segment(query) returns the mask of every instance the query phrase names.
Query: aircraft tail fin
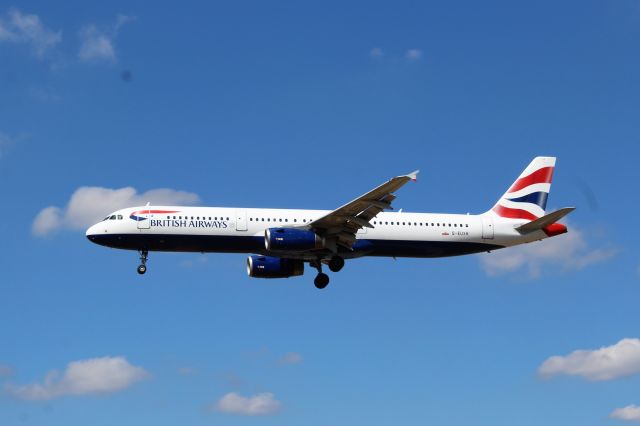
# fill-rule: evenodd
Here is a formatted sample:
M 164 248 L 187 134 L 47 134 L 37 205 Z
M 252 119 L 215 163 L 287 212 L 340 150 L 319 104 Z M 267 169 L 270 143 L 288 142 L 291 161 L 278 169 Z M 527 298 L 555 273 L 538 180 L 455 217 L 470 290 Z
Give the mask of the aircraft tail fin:
M 535 221 L 545 215 L 546 205 L 556 161 L 556 157 L 536 157 L 527 167 L 492 208 L 491 212 L 501 218 Z

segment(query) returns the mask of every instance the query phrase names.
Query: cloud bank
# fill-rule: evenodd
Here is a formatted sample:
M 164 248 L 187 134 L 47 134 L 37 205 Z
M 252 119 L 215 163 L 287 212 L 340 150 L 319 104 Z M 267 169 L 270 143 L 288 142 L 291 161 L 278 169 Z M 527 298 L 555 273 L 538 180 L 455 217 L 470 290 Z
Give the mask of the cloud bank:
M 302 355 L 296 352 L 288 352 L 282 356 L 279 360 L 281 364 L 299 364 L 303 362 L 303 358 Z
M 544 377 L 551 377 L 561 375 L 579 376 L 592 381 L 600 381 L 611 380 L 635 374 L 640 373 L 640 339 L 634 338 L 626 338 L 613 345 L 593 350 L 577 350 L 566 356 L 553 356 L 547 359 L 538 369 L 538 374 Z
M 113 393 L 127 388 L 135 383 L 150 376 L 143 368 L 132 365 L 123 357 L 103 357 L 70 362 L 62 375 L 56 371 L 50 371 L 45 377 L 42 383 L 37 383 L 7 387 L 8 391 L 13 395 L 21 399 L 30 400 L 48 400 L 68 395 L 85 395 Z
M 115 62 L 117 58 L 114 43 L 117 36 L 123 25 L 136 19 L 135 17 L 123 15 L 118 15 L 115 25 L 110 29 L 106 31 L 100 30 L 96 25 L 92 24 L 86 25 L 80 30 L 79 35 L 81 43 L 78 55 L 79 60 L 83 62 Z
M 1 364 L 0 365 L 0 378 L 8 377 L 12 375 L 13 373 L 13 369 L 7 365 Z
M 413 61 L 421 59 L 423 55 L 423 51 L 419 49 L 413 48 L 415 49 L 410 49 L 406 51 L 405 56 L 406 59 Z
M 234 392 L 231 392 L 224 395 L 218 402 L 213 405 L 212 409 L 220 412 L 237 415 L 250 416 L 262 416 L 275 414 L 281 410 L 281 403 L 275 397 L 273 393 L 260 393 L 250 397 L 246 397 Z
M 603 248 L 591 249 L 582 232 L 575 227 L 571 227 L 568 233 L 540 241 L 495 251 L 491 253 L 481 255 L 480 259 L 483 268 L 488 275 L 496 276 L 508 273 L 518 272 L 523 269 L 527 271 L 529 277 L 534 278 L 539 276 L 546 265 L 558 266 L 566 270 L 579 270 L 591 265 L 605 261 L 616 255 L 619 250 L 612 248 Z
M 42 58 L 58 44 L 62 41 L 62 32 L 49 30 L 43 25 L 38 15 L 32 14 L 23 14 L 19 9 L 10 9 L 5 18 L 0 16 L 0 42 L 20 44 L 25 44 L 29 46 L 36 57 Z
M 636 422 L 640 422 L 640 407 L 635 405 L 629 405 L 622 408 L 618 408 L 613 411 L 609 416 L 610 418 L 619 420 Z
M 38 213 L 32 225 L 32 234 L 40 237 L 50 235 L 63 229 L 82 230 L 95 223 L 111 212 L 123 208 L 144 205 L 148 202 L 157 205 L 192 205 L 199 202 L 198 194 L 164 188 L 150 190 L 139 195 L 135 188 L 129 187 L 115 189 L 99 187 L 80 187 L 73 194 L 65 207 L 50 206 L 45 208 Z

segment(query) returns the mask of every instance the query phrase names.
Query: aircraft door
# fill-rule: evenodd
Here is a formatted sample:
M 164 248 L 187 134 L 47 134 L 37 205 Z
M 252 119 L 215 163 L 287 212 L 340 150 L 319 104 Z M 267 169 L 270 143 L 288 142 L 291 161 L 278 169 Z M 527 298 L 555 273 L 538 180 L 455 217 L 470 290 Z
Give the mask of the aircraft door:
M 482 238 L 485 239 L 493 239 L 494 237 L 494 228 L 493 217 L 489 215 L 483 215 L 482 217 L 481 215 L 482 221 Z
M 244 209 L 236 209 L 236 230 L 239 231 L 247 231 L 247 221 L 246 210 Z
M 150 229 L 150 209 L 146 209 L 138 212 L 137 212 L 136 216 L 138 216 L 137 224 L 137 228 L 140 229 Z

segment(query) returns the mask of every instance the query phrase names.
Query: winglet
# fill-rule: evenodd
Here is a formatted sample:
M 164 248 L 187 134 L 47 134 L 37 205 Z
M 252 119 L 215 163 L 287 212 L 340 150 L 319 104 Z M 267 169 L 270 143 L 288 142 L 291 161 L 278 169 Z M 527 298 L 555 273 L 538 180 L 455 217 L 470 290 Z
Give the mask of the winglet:
M 413 181 L 417 181 L 417 175 L 419 172 L 419 170 L 416 170 L 405 176 L 408 177 Z

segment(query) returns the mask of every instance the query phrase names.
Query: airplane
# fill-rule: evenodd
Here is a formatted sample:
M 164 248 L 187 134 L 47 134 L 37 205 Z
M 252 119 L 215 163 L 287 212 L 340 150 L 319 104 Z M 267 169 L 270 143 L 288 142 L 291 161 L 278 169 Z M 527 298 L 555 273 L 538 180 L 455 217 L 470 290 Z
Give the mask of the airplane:
M 397 191 L 408 182 L 417 180 L 418 171 L 395 177 L 333 211 L 319 210 L 166 206 L 136 206 L 115 211 L 88 229 L 85 234 L 91 242 L 108 247 L 139 251 L 141 261 L 136 271 L 142 275 L 147 271 L 148 253 L 152 251 L 219 253 L 248 253 L 247 270 L 249 276 L 257 278 L 286 278 L 303 275 L 305 263 L 318 271 L 313 283 L 320 290 L 329 284 L 329 276 L 323 272 L 323 264 L 332 272 L 339 272 L 347 260 L 366 256 L 428 258 L 454 256 L 493 251 L 556 236 L 567 232 L 567 226 L 557 222 L 576 208 L 568 207 L 546 214 L 545 210 L 556 161 L 556 157 L 536 157 L 489 211 L 478 215 L 398 212 L 390 212 Z

